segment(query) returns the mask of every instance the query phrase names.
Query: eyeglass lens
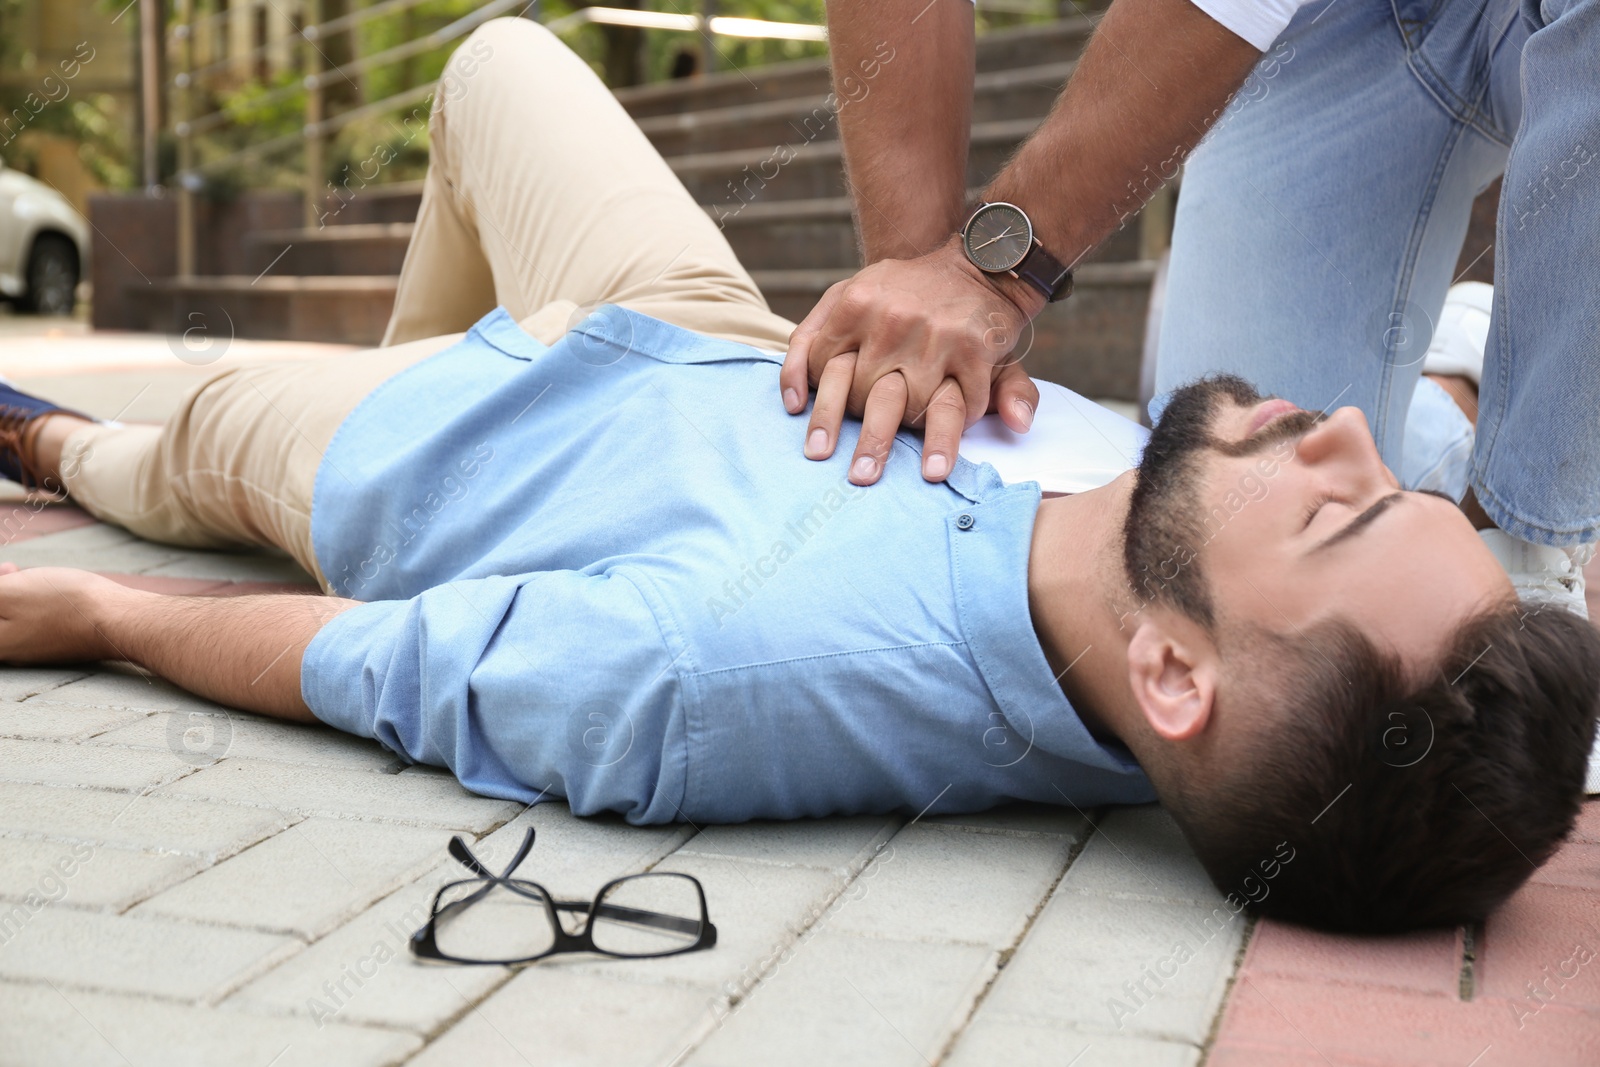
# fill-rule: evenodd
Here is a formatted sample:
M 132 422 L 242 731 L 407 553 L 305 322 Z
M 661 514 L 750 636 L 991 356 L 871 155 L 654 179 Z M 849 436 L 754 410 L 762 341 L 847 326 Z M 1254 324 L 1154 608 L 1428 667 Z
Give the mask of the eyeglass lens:
M 541 893 L 535 884 L 516 880 L 512 886 L 470 880 L 447 888 L 437 904 L 434 925 L 435 944 L 441 954 L 458 959 L 486 962 L 513 962 L 543 955 L 553 949 L 557 938 Z M 678 874 L 646 874 L 624 879 L 607 888 L 595 904 L 591 937 L 594 949 L 622 956 L 654 956 L 690 948 L 700 940 L 703 931 L 701 897 L 694 881 Z
M 484 882 L 469 882 L 448 888 L 438 905 L 434 927 L 435 943 L 441 953 L 458 959 L 505 962 L 530 958 L 548 952 L 555 944 L 555 934 L 537 888 L 525 885 L 522 892 L 498 884 L 484 892 Z
M 672 874 L 647 874 L 626 879 L 609 887 L 598 901 L 591 933 L 595 949 L 620 955 L 637 956 L 655 955 L 683 949 L 696 944 L 702 933 L 700 896 L 695 883 L 684 876 Z

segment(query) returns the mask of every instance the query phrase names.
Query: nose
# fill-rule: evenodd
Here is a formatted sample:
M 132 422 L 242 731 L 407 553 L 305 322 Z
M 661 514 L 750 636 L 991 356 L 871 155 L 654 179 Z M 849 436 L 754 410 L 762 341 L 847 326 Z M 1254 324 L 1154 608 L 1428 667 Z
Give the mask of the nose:
M 1398 488 L 1398 481 L 1384 464 L 1363 414 L 1358 408 L 1346 406 L 1337 410 L 1322 420 L 1299 440 L 1296 450 L 1297 458 L 1303 463 L 1348 478 L 1351 489 L 1358 492 L 1366 488 L 1388 490 Z

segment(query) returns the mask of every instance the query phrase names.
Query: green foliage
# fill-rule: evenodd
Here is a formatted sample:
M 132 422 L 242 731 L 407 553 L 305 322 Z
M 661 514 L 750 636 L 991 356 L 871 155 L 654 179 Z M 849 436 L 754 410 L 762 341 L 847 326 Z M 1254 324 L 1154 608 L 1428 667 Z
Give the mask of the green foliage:
M 826 56 L 827 46 L 821 42 L 745 39 L 720 36 L 713 38 L 718 58 L 717 70 L 737 70 L 790 60 Z M 824 25 L 826 20 L 824 0 L 725 0 L 718 4 L 717 14 L 774 21 Z M 655 78 L 664 77 L 667 72 L 663 69 L 651 75 Z M 669 10 L 671 5 L 662 5 Z
M 351 123 L 341 131 L 327 151 L 326 180 L 338 188 L 358 188 L 367 184 L 420 180 L 426 173 L 428 158 L 427 104 L 422 102 L 411 109 L 399 111 L 394 115 Z
M 32 82 L 0 86 L 0 115 L 8 121 L 0 138 L 0 158 L 6 165 L 25 172 L 34 172 L 36 142 L 27 133 L 59 135 L 77 143 L 79 157 L 97 181 L 111 188 L 129 188 L 137 179 L 131 164 L 134 158 L 129 118 L 112 93 L 84 93 L 77 78 L 67 77 L 55 65 L 38 66 L 38 57 L 27 48 L 15 30 L 30 4 L 25 0 L 0 0 L 0 68 L 15 71 L 37 68 L 37 78 Z M 115 11 L 112 0 L 97 0 L 96 10 Z
M 298 130 L 305 120 L 306 91 L 297 72 L 285 70 L 272 75 L 266 80 L 252 80 L 233 90 L 222 90 L 209 98 L 210 107 L 226 112 L 235 128 L 249 129 L 255 138 L 281 136 Z
M 80 158 L 97 181 L 109 189 L 128 189 L 137 186 L 138 178 L 133 162 L 136 156 L 128 122 L 115 97 L 107 92 L 76 97 L 68 102 L 62 132 L 78 141 Z
M 201 161 L 218 160 L 247 146 L 297 132 L 306 120 L 307 90 L 301 85 L 310 46 L 297 41 L 293 46 L 295 67 L 240 83 L 226 82 L 206 94 L 196 113 L 221 110 L 229 115 L 228 127 L 201 137 L 197 155 Z M 332 133 L 324 147 L 325 177 L 330 183 L 355 185 L 416 179 L 425 173 L 427 161 L 426 102 L 413 100 L 383 114 L 351 122 Z M 372 18 L 357 24 L 346 38 L 318 41 L 318 65 L 326 70 L 340 56 L 370 57 L 437 31 L 481 6 L 481 0 L 426 0 L 407 11 Z M 459 38 L 419 55 L 328 80 L 326 114 L 333 118 L 349 108 L 387 99 L 438 79 L 451 53 L 461 43 Z M 268 157 L 256 157 L 234 165 L 207 169 L 206 195 L 225 198 L 243 186 L 297 188 L 303 183 L 304 150 L 296 144 Z M 367 5 L 351 0 L 351 11 Z
M 239 57 L 200 76 L 189 98 L 190 115 L 225 114 L 229 121 L 194 137 L 194 159 L 206 168 L 206 194 L 224 197 L 243 187 L 296 187 L 303 181 L 304 151 L 291 137 L 306 120 L 307 92 L 302 83 L 311 45 L 293 37 L 263 56 Z M 419 179 L 427 165 L 426 105 L 411 100 L 383 113 L 346 124 L 329 138 L 324 150 L 328 180 L 337 184 L 359 174 L 365 182 Z M 134 118 L 111 95 L 75 93 L 33 116 L 30 127 L 74 138 L 87 165 L 99 180 L 113 188 L 130 187 L 138 180 L 138 146 L 133 141 Z M 648 81 L 665 80 L 682 52 L 704 61 L 706 42 L 704 35 L 585 25 L 564 33 L 563 39 L 602 77 L 624 71 Z M 321 57 L 370 57 L 435 32 L 479 8 L 484 0 L 426 0 L 409 9 L 361 21 L 346 37 L 318 41 Z M 357 73 L 328 87 L 327 115 L 390 98 L 438 78 L 459 37 L 420 54 Z M 747 70 L 774 63 L 826 55 L 824 42 L 712 37 L 713 71 Z M 813 25 L 825 23 L 825 0 L 716 0 L 716 14 Z M 544 0 L 540 11 L 546 23 L 593 3 L 686 14 L 703 12 L 702 0 Z M 0 64 L 20 70 L 29 58 L 5 31 L 33 0 L 0 0 Z M 1056 0 L 1034 0 L 1035 10 L 1021 13 L 979 11 L 979 31 L 1055 17 Z M 232 0 L 233 16 L 283 18 L 286 9 L 274 4 L 263 8 Z M 369 7 L 378 0 L 323 0 L 324 18 Z M 227 156 L 277 138 L 287 139 L 280 150 L 224 164 Z M 13 165 L 27 165 L 25 142 L 0 143 L 0 156 Z M 170 133 L 162 134 L 163 175 L 175 170 L 175 148 Z M 18 88 L 0 88 L 0 119 L 19 103 Z M 193 0 L 197 19 L 221 12 L 222 0 Z M 208 22 L 196 44 L 223 40 L 222 25 Z M 129 0 L 92 0 L 103 14 L 121 10 Z M 1108 0 L 1075 0 L 1082 10 L 1101 9 Z M 176 19 L 177 0 L 167 0 L 168 19 Z
M 408 11 L 368 20 L 358 28 L 358 55 L 370 56 L 439 30 L 481 6 L 484 0 L 426 0 Z M 373 69 L 359 77 L 363 98 L 370 101 L 384 99 L 411 87 L 438 79 L 449 56 L 459 43 L 458 39 L 418 57 Z
M 818 42 L 713 36 L 711 40 L 717 71 L 743 70 L 779 62 L 826 56 L 826 44 Z M 822 25 L 825 21 L 825 0 L 718 0 L 715 14 L 772 21 Z M 658 81 L 668 78 L 675 56 L 683 49 L 702 56 L 707 40 L 700 33 L 652 31 L 644 34 L 644 81 Z M 614 28 L 590 24 L 565 33 L 562 39 L 604 79 L 606 74 L 603 61 L 606 34 L 615 32 Z M 644 9 L 679 14 L 699 13 L 702 9 L 697 0 L 644 0 Z M 568 0 L 548 0 L 544 5 L 546 22 L 590 4 Z M 594 6 L 626 6 L 611 0 L 603 0 Z

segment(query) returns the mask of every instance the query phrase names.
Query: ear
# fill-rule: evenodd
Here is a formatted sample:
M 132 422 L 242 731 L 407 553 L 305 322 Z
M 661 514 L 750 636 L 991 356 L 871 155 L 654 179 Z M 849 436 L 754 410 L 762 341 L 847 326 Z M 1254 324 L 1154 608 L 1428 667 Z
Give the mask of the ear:
M 1197 736 L 1207 727 L 1213 709 L 1218 679 L 1218 662 L 1215 648 L 1203 630 L 1186 620 L 1162 615 L 1145 618 L 1131 638 L 1128 649 L 1129 679 L 1133 695 L 1153 733 L 1165 741 L 1183 741 Z

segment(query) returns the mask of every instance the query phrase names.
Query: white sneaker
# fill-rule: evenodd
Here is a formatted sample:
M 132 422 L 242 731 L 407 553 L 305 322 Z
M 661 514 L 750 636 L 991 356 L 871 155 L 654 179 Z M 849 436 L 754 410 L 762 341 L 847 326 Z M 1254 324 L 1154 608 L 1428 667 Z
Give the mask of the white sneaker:
M 1480 536 L 1510 576 L 1517 594 L 1524 602 L 1566 610 L 1584 619 L 1588 618 L 1583 569 L 1595 555 L 1596 544 L 1564 549 L 1538 545 L 1517 539 L 1497 529 L 1479 531 Z M 1600 736 L 1597 737 L 1589 756 L 1584 790 L 1587 795 L 1600 794 Z
M 1509 574 L 1518 595 L 1525 602 L 1564 609 L 1582 618 L 1588 619 L 1583 569 L 1595 555 L 1596 546 L 1592 544 L 1571 548 L 1560 548 L 1533 544 L 1513 537 L 1498 529 L 1479 530 L 1479 536 Z
M 1493 286 L 1480 282 L 1462 282 L 1451 286 L 1423 362 L 1423 373 L 1465 377 L 1480 384 L 1493 304 Z
M 1564 609 L 1587 620 L 1588 616 L 1583 569 L 1596 554 L 1595 544 L 1568 549 L 1537 545 L 1511 537 L 1498 529 L 1480 531 L 1481 537 L 1511 578 L 1519 598 L 1528 603 Z M 1425 373 L 1462 376 L 1480 384 L 1493 304 L 1493 286 L 1479 282 L 1466 282 L 1451 285 L 1422 367 Z M 1596 737 L 1589 759 L 1584 791 L 1590 795 L 1600 794 L 1600 736 Z

